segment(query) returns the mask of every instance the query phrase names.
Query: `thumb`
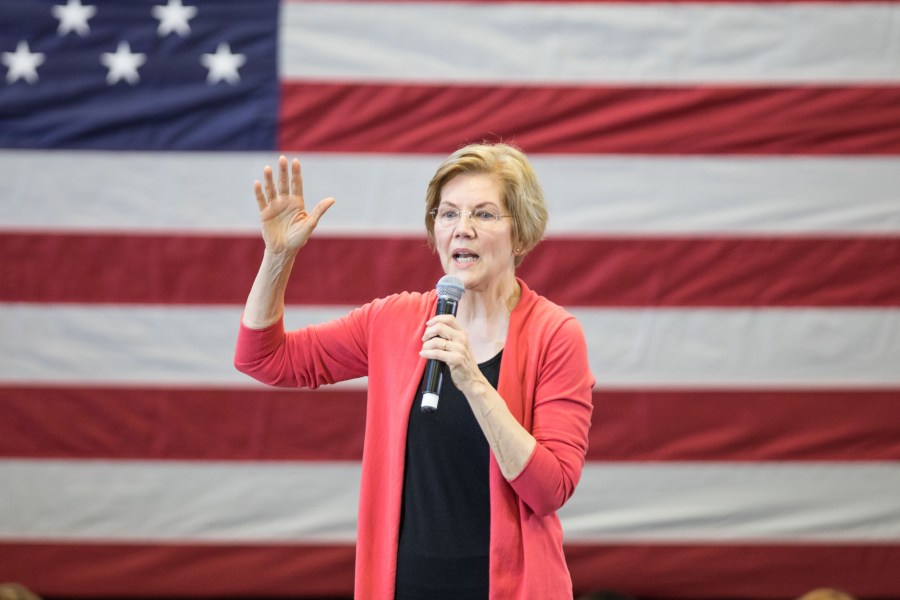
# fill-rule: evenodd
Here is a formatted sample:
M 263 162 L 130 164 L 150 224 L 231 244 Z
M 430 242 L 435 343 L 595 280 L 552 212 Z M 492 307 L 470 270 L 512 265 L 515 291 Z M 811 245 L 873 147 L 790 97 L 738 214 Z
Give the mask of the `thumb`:
M 335 198 L 329 197 L 318 202 L 309 214 L 308 217 L 312 222 L 313 226 L 317 225 L 319 220 L 330 207 L 335 203 Z

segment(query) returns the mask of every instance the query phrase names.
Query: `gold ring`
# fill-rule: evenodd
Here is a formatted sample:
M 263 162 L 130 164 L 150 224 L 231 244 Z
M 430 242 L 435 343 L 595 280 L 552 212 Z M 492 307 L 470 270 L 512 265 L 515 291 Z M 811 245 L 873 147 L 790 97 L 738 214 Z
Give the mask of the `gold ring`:
M 448 340 L 445 339 L 444 342 L 443 350 L 446 351 L 447 349 Z

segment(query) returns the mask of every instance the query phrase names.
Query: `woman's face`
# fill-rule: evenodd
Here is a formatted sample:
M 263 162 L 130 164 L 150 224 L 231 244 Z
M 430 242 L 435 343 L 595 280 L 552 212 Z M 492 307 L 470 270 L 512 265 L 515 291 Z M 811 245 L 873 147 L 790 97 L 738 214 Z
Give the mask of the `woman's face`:
M 496 215 L 508 216 L 508 210 L 501 196 L 501 187 L 494 177 L 486 174 L 463 174 L 455 177 L 442 187 L 438 213 L 450 210 L 462 212 L 454 224 L 442 223 L 440 216 L 435 220 L 434 235 L 437 249 L 445 274 L 458 276 L 468 290 L 488 290 L 492 286 L 504 283 L 505 278 L 515 277 L 515 258 L 512 237 L 512 218 L 502 218 L 495 221 L 485 220 L 477 216 L 478 211 L 487 211 Z

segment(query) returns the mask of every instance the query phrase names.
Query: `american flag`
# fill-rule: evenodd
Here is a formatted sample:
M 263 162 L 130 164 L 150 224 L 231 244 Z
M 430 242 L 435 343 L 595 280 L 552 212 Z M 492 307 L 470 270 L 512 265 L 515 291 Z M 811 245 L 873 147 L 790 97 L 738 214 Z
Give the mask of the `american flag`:
M 791 598 L 826 584 L 870 599 L 900 597 L 900 2 L 726 2 L 243 0 L 3 0 L 0 4 L 0 478 L 0 580 L 17 580 L 46 595 L 91 597 L 351 595 L 356 509 L 365 407 L 364 379 L 313 392 L 265 389 L 233 370 L 232 355 L 241 309 L 263 251 L 251 182 L 283 152 L 302 161 L 307 199 L 338 198 L 300 258 L 287 296 L 289 328 L 332 318 L 372 298 L 404 290 L 430 290 L 441 274 L 423 233 L 424 189 L 439 160 L 463 144 L 489 139 L 516 143 L 530 155 L 547 194 L 551 216 L 548 237 L 519 269 L 529 286 L 572 311 L 584 326 L 597 385 L 588 460 L 579 489 L 561 512 L 576 593 L 606 587 L 658 598 Z

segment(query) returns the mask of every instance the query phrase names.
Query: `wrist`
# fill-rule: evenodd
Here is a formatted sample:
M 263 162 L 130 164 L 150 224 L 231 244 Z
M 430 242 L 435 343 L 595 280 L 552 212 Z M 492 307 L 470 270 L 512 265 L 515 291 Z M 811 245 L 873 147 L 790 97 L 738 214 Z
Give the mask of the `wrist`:
M 264 251 L 262 262 L 263 269 L 273 277 L 278 279 L 291 272 L 297 253 L 296 249 L 273 250 L 267 247 Z
M 460 389 L 467 398 L 474 404 L 485 407 L 487 406 L 487 399 L 491 391 L 495 391 L 493 387 L 479 372 L 479 377 L 472 380 L 465 385 L 465 389 Z
M 272 248 L 267 245 L 264 250 L 264 259 L 268 259 L 269 261 L 284 262 L 292 261 L 296 256 L 299 250 L 298 248 L 291 248 L 283 247 L 279 249 Z

